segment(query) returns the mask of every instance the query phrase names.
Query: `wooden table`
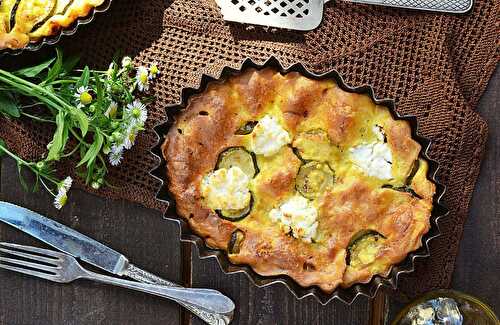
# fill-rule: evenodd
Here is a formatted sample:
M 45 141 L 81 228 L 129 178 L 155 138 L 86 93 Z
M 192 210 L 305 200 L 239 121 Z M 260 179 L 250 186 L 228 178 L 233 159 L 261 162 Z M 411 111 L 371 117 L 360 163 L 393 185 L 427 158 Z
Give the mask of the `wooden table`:
M 328 325 L 387 324 L 401 307 L 401 303 L 382 293 L 372 301 L 360 297 L 351 307 L 335 301 L 324 307 L 310 297 L 298 302 L 285 287 L 279 284 L 266 288 L 256 288 L 245 275 L 224 275 L 215 259 L 199 260 L 197 251 L 189 245 L 179 243 L 179 230 L 176 223 L 163 220 L 161 214 L 124 201 L 110 201 L 76 190 L 72 192 L 70 203 L 60 213 L 52 207 L 50 196 L 45 193 L 27 194 L 21 188 L 13 161 L 5 158 L 1 163 L 0 186 L 0 199 L 19 204 L 49 216 L 122 252 L 136 264 L 161 276 L 178 282 L 197 287 L 217 288 L 234 299 L 237 309 L 234 324 L 281 324 L 294 325 L 324 324 Z M 175 304 L 147 295 L 85 281 L 80 281 L 67 285 L 61 285 L 0 270 L 0 325 L 48 325 L 121 324 L 154 325 L 203 324 L 200 320 L 193 318 Z M 500 253 L 500 168 L 496 168 L 500 160 L 500 71 L 497 71 L 480 103 L 479 111 L 489 124 L 490 132 L 489 144 L 465 229 L 453 281 L 453 288 L 478 296 L 491 305 L 496 313 L 500 315 Z M 5 225 L 0 223 L 0 240 L 42 246 L 39 242 Z

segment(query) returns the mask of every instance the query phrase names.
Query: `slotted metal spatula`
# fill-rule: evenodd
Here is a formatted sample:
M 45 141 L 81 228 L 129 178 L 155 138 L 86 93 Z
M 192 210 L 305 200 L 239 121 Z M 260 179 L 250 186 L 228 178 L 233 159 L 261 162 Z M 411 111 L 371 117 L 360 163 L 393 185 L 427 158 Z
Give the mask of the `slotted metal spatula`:
M 242 23 L 304 31 L 311 30 L 319 26 L 322 20 L 324 4 L 331 0 L 216 0 L 219 7 L 225 20 Z M 472 6 L 473 0 L 345 0 L 351 2 L 412 9 L 444 12 L 453 13 L 463 13 L 468 11 Z

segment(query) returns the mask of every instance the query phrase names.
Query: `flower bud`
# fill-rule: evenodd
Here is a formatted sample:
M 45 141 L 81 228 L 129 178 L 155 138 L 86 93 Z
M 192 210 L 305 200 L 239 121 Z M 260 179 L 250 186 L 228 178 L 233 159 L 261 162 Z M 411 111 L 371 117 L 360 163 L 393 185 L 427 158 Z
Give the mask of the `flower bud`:
M 103 150 L 102 148 L 103 153 L 107 155 L 111 150 L 110 146 L 107 144 L 105 146 L 104 144 Z
M 112 134 L 112 140 L 115 142 L 120 142 L 118 141 L 122 140 L 123 135 L 118 131 L 114 131 Z
M 118 83 L 114 83 L 111 87 L 111 90 L 113 94 L 117 95 L 123 92 L 123 90 L 124 90 L 122 85 Z
M 117 129 L 119 127 L 120 123 L 117 121 L 112 121 L 110 125 L 112 127 L 110 128 L 114 130 Z
M 132 66 L 132 59 L 130 57 L 126 56 L 122 59 L 122 67 L 124 68 L 128 68 Z

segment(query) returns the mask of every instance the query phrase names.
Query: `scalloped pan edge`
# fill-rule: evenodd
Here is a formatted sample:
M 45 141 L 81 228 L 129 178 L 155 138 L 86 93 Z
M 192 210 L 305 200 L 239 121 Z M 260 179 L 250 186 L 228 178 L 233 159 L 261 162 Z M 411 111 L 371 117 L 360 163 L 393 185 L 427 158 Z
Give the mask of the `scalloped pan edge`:
M 446 188 L 437 179 L 438 163 L 428 157 L 428 152 L 432 142 L 418 134 L 418 124 L 415 116 L 401 116 L 396 112 L 394 100 L 388 99 L 375 99 L 373 88 L 367 85 L 353 87 L 346 85 L 339 73 L 333 70 L 320 74 L 316 74 L 308 70 L 300 63 L 296 63 L 287 67 L 283 66 L 278 59 L 273 56 L 261 64 L 255 63 L 252 59 L 246 58 L 238 68 L 225 66 L 218 75 L 214 76 L 203 74 L 198 87 L 182 89 L 180 102 L 166 107 L 168 120 L 154 127 L 157 137 L 157 143 L 151 151 L 160 162 L 158 166 L 152 170 L 150 174 L 161 182 L 161 186 L 155 198 L 169 205 L 164 218 L 178 222 L 180 226 L 181 241 L 195 244 L 198 247 L 200 258 L 216 258 L 221 268 L 226 274 L 243 273 L 258 287 L 268 286 L 277 283 L 282 283 L 292 292 L 297 299 L 302 299 L 308 296 L 314 296 L 323 306 L 335 299 L 339 300 L 349 305 L 359 296 L 374 297 L 381 286 L 397 289 L 398 279 L 401 274 L 414 272 L 415 266 L 415 260 L 430 257 L 429 242 L 440 235 L 439 220 L 448 214 L 448 209 L 442 202 Z M 166 134 L 175 121 L 175 115 L 187 106 L 191 96 L 202 93 L 210 82 L 219 82 L 248 68 L 262 69 L 266 67 L 272 67 L 283 73 L 295 71 L 307 77 L 314 79 L 334 79 L 341 89 L 350 92 L 368 94 L 375 103 L 388 107 L 394 119 L 408 121 L 411 126 L 413 139 L 423 146 L 419 156 L 425 159 L 429 164 L 428 178 L 436 184 L 436 191 L 431 219 L 431 229 L 422 237 L 422 246 L 414 252 L 409 253 L 403 261 L 393 266 L 386 277 L 375 275 L 370 282 L 356 284 L 348 288 L 337 288 L 334 292 L 327 294 L 317 287 L 302 287 L 289 277 L 284 275 L 274 276 L 262 276 L 253 271 L 249 266 L 232 264 L 224 251 L 211 248 L 206 245 L 201 237 L 192 232 L 186 221 L 176 213 L 175 202 L 169 192 L 167 184 L 166 163 L 161 153 L 162 136 Z

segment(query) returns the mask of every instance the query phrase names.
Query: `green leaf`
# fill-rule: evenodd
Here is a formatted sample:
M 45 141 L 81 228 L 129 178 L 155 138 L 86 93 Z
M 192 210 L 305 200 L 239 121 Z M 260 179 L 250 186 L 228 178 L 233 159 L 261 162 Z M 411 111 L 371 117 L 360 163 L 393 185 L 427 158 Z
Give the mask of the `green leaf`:
M 16 99 L 11 93 L 4 91 L 0 91 L 0 113 L 2 113 L 6 116 L 8 116 L 16 118 L 20 117 L 20 111 L 18 103 Z
M 95 134 L 94 135 L 94 141 L 85 154 L 81 161 L 77 164 L 77 168 L 81 166 L 86 163 L 87 164 L 87 168 L 90 168 L 93 163 L 95 162 L 96 158 L 100 151 L 104 142 L 104 138 L 103 136 L 99 131 L 99 129 L 97 129 Z
M 87 65 L 85 67 L 80 78 L 77 82 L 76 84 L 76 88 L 85 87 L 87 87 L 89 82 L 90 76 L 90 71 Z
M 63 65 L 63 70 L 67 73 L 69 73 L 73 71 L 73 70 L 77 65 L 80 60 L 80 57 L 78 56 L 71 56 L 64 60 Z
M 71 113 L 77 122 L 83 137 L 87 134 L 89 126 L 89 120 L 87 116 L 81 109 L 74 107 L 71 109 Z
M 50 143 L 50 148 L 46 160 L 48 161 L 59 160 L 61 152 L 63 152 L 65 145 L 68 139 L 68 130 L 67 126 L 65 122 L 66 112 L 60 111 L 56 117 L 56 123 L 57 127 L 52 140 Z
M 23 175 L 22 174 L 22 166 L 21 164 L 17 164 L 18 174 L 20 183 L 23 188 L 23 189 L 25 192 L 29 192 L 30 191 L 28 186 L 25 180 Z
M 3 149 L 3 148 L 7 148 L 7 146 L 3 139 L 0 138 L 0 157 L 4 156 L 6 154 L 4 150 Z
M 33 189 L 32 190 L 34 193 L 39 191 L 40 187 L 40 176 L 41 175 L 37 174 L 36 173 L 35 182 L 33 186 Z
M 18 76 L 23 76 L 28 78 L 32 78 L 37 76 L 43 71 L 49 67 L 55 59 L 56 58 L 52 58 L 38 65 L 21 69 L 13 72 L 13 74 L 17 75 Z
M 49 83 L 57 78 L 57 77 L 61 72 L 63 65 L 63 56 L 62 52 L 63 51 L 58 48 L 56 48 L 56 60 L 54 65 L 49 69 L 47 77 L 43 82 L 44 84 Z
M 86 181 L 86 184 L 90 184 L 93 178 L 95 164 L 95 160 L 93 161 L 88 163 L 87 166 L 87 173 L 85 181 Z

